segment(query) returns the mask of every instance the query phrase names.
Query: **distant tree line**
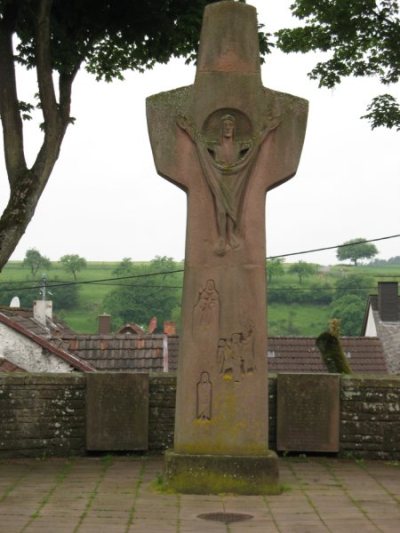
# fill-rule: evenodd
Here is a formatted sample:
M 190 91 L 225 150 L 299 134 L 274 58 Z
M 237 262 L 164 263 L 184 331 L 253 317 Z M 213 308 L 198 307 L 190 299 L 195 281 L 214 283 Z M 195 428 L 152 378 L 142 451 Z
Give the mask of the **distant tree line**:
M 31 308 L 34 300 L 38 300 L 42 298 L 39 286 L 32 288 L 33 283 L 23 282 L 10 282 L 0 283 L 0 305 L 9 306 L 11 300 L 14 296 L 18 296 L 20 301 L 21 307 L 27 308 Z M 52 300 L 54 304 L 54 308 L 58 310 L 63 309 L 73 309 L 79 305 L 79 289 L 77 285 L 72 284 L 54 287 L 50 285 L 62 283 L 57 277 L 46 279 L 46 282 L 50 287 L 47 293 L 47 298 Z
M 390 258 L 386 260 L 382 259 L 374 259 L 376 260 L 370 262 L 369 265 L 372 266 L 377 266 L 396 265 L 400 265 L 400 256 L 396 256 Z
M 337 279 L 332 276 L 318 275 L 318 265 L 301 261 L 286 266 L 282 257 L 266 261 L 266 275 L 268 279 L 268 303 L 288 305 L 295 304 L 329 307 L 330 317 L 340 319 L 342 335 L 359 335 L 368 295 L 376 285 L 373 277 L 355 272 Z M 160 326 L 166 320 L 173 320 L 180 324 L 181 302 L 181 290 L 183 281 L 182 264 L 175 262 L 172 258 L 156 256 L 152 261 L 145 263 L 133 263 L 130 258 L 123 259 L 112 273 L 113 278 L 123 278 L 112 282 L 116 285 L 99 304 L 103 310 L 113 316 L 113 325 L 115 329 L 126 323 L 133 322 L 146 327 L 152 317 L 156 316 Z M 47 295 L 54 301 L 56 309 L 71 309 L 79 307 L 79 284 L 62 282 L 57 276 L 48 277 L 47 272 L 51 267 L 50 260 L 33 247 L 27 251 L 22 265 L 30 270 L 31 281 L 0 283 L 0 305 L 9 305 L 12 297 L 18 295 L 23 307 L 31 307 L 33 300 L 41 298 L 39 278 L 46 274 L 48 289 Z M 345 247 L 338 248 L 338 257 L 342 250 L 346 250 L 346 257 L 356 265 L 358 260 L 375 253 L 364 239 L 354 239 L 347 242 Z M 61 267 L 76 280 L 80 271 L 87 266 L 86 260 L 75 253 L 60 257 Z M 289 308 L 287 329 L 290 334 L 299 334 L 294 323 L 295 312 Z M 374 260 L 374 265 L 387 264 L 400 264 L 400 257 L 395 257 L 385 261 Z M 285 274 L 293 275 L 288 278 Z
M 331 318 L 341 319 L 341 331 L 343 335 L 359 335 L 360 333 L 368 296 L 374 289 L 376 282 L 373 276 L 361 274 L 355 272 L 337 279 L 316 279 L 317 266 L 312 264 L 301 261 L 287 266 L 285 271 L 282 260 L 275 259 L 266 263 L 268 282 L 267 300 L 269 304 L 279 304 L 290 305 L 297 304 L 329 307 L 329 314 Z M 283 277 L 285 273 L 297 275 L 298 283 L 289 283 Z M 297 334 L 295 327 L 292 323 L 288 329 L 288 334 Z M 311 280 L 307 279 L 313 275 Z
M 30 248 L 26 252 L 22 265 L 30 270 L 31 281 L 20 281 L 0 283 L 0 305 L 8 306 L 13 296 L 18 296 L 21 306 L 28 308 L 32 307 L 34 300 L 38 300 L 42 297 L 41 288 L 43 284 L 43 280 L 48 287 L 47 294 L 47 298 L 52 300 L 56 309 L 73 309 L 79 305 L 79 285 L 67 284 L 56 275 L 49 277 L 48 272 L 52 266 L 50 259 L 41 253 L 35 248 Z M 77 274 L 81 269 L 86 267 L 86 260 L 78 255 L 65 255 L 60 260 L 64 270 L 71 274 L 76 281 Z
M 176 262 L 172 258 L 158 256 L 147 263 L 133 263 L 130 258 L 124 258 L 112 273 L 114 278 L 129 278 L 116 281 L 116 287 L 105 298 L 103 302 L 103 309 L 112 315 L 114 328 L 130 322 L 146 327 L 153 316 L 157 317 L 158 323 L 161 327 L 165 320 L 174 320 L 179 324 L 180 320 L 181 292 L 183 277 L 182 272 L 174 272 L 181 269 L 182 265 Z
M 48 271 L 51 267 L 51 262 L 49 258 L 43 255 L 35 248 L 27 249 L 23 262 L 23 265 L 29 268 L 31 273 L 32 278 L 36 278 L 42 271 Z M 72 275 L 74 280 L 77 281 L 77 274 L 84 268 L 86 268 L 87 264 L 86 259 L 76 254 L 68 254 L 61 257 L 60 260 L 64 270 Z

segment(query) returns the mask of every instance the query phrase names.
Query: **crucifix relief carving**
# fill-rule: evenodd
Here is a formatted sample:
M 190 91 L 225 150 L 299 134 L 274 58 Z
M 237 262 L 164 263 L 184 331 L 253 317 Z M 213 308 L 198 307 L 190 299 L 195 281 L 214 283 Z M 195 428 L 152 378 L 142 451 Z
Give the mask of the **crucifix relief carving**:
M 195 82 L 190 86 L 151 96 L 147 101 L 148 127 L 157 172 L 187 193 L 187 227 L 182 315 L 178 376 L 174 451 L 178 453 L 238 454 L 262 452 L 268 447 L 267 407 L 268 401 L 266 364 L 267 342 L 266 328 L 265 245 L 265 200 L 267 191 L 291 178 L 297 170 L 306 127 L 307 101 L 263 87 L 260 72 L 256 12 L 252 6 L 231 0 L 207 5 L 204 15 Z M 210 394 L 212 386 L 212 417 Z
M 176 118 L 178 126 L 187 133 L 189 137 L 196 147 L 198 157 L 204 177 L 213 196 L 218 237 L 214 250 L 217 255 L 223 255 L 230 249 L 237 249 L 240 245 L 240 213 L 248 179 L 259 148 L 266 136 L 278 126 L 278 120 L 273 121 L 261 131 L 255 134 L 252 130 L 252 124 L 246 115 L 239 110 L 227 109 L 222 108 L 215 111 L 207 118 L 201 130 L 197 131 L 194 125 L 184 116 L 180 115 Z

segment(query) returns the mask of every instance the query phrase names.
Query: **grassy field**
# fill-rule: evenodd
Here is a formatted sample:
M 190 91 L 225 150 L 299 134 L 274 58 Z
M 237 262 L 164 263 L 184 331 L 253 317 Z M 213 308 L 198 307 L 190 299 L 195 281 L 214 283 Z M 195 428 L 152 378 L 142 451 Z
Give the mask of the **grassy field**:
M 268 303 L 268 327 L 270 335 L 294 335 L 315 336 L 325 330 L 329 320 L 329 305 L 311 305 L 307 303 L 296 303 L 290 302 L 291 294 L 295 295 L 298 291 L 316 291 L 315 285 L 327 284 L 334 287 L 338 280 L 353 273 L 371 275 L 374 279 L 371 293 L 376 285 L 377 281 L 385 281 L 400 280 L 400 265 L 391 265 L 375 267 L 365 266 L 356 267 L 339 265 L 329 268 L 320 268 L 318 273 L 304 279 L 301 285 L 297 276 L 287 272 L 289 264 L 285 264 L 285 274 L 274 279 L 269 285 L 269 291 L 279 288 L 288 293 L 288 303 Z M 104 298 L 113 288 L 112 282 L 106 281 L 95 283 L 89 283 L 98 280 L 107 280 L 113 277 L 112 271 L 117 267 L 118 263 L 105 262 L 88 262 L 87 268 L 78 273 L 77 280 L 79 284 L 79 303 L 77 307 L 68 310 L 55 309 L 55 313 L 77 332 L 92 333 L 97 330 L 97 317 L 100 313 L 107 312 L 103 304 Z M 11 261 L 5 267 L 0 275 L 0 289 L 2 283 L 13 282 L 22 282 L 30 286 L 38 286 L 40 276 L 33 278 L 28 268 L 23 266 L 22 262 Z M 60 263 L 54 262 L 47 273 L 49 280 L 56 278 L 60 281 L 73 282 L 72 275 L 65 272 Z M 37 298 L 41 297 L 38 290 Z
M 73 329 L 78 332 L 92 333 L 97 330 L 97 315 L 104 312 L 103 305 L 103 299 L 112 289 L 110 282 L 98 283 L 85 283 L 97 280 L 105 280 L 113 277 L 112 271 L 117 267 L 118 263 L 108 262 L 88 262 L 87 268 L 80 271 L 77 275 L 77 281 L 82 284 L 79 285 L 79 307 L 69 310 L 55 309 L 56 314 L 61 318 Z M 7 263 L 0 275 L 0 283 L 10 282 L 23 282 L 30 286 L 40 285 L 38 277 L 33 278 L 28 268 L 23 266 L 21 262 L 12 262 Z M 65 272 L 61 264 L 57 262 L 53 262 L 51 268 L 47 271 L 47 276 L 49 280 L 57 277 L 59 281 L 74 282 L 72 275 Z M 38 290 L 38 298 L 40 297 Z
M 302 304 L 294 304 L 290 305 L 278 304 L 268 304 L 268 334 L 271 336 L 280 336 L 284 335 L 293 336 L 318 336 L 322 331 L 326 330 L 329 320 L 329 309 L 325 306 L 317 306 Z

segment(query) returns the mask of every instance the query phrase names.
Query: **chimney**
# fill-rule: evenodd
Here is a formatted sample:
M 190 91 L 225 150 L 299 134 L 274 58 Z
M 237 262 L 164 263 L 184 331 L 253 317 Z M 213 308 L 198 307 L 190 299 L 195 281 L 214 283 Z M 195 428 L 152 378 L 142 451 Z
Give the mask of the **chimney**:
M 155 316 L 151 318 L 147 329 L 147 333 L 152 335 L 157 328 L 157 316 L 156 318 Z
M 20 308 L 20 300 L 18 296 L 14 296 L 11 301 L 9 307 L 14 308 Z
M 103 314 L 98 316 L 98 331 L 99 335 L 107 335 L 111 334 L 111 315 L 104 313 Z
M 399 307 L 398 286 L 398 282 L 378 282 L 378 307 L 380 319 L 383 321 L 395 322 L 399 322 Z
M 169 335 L 176 335 L 176 323 L 172 321 L 165 321 L 164 324 L 163 330 L 164 334 Z
M 44 300 L 37 300 L 33 302 L 33 316 L 35 320 L 45 326 L 47 323 L 47 319 L 52 320 L 53 301 Z

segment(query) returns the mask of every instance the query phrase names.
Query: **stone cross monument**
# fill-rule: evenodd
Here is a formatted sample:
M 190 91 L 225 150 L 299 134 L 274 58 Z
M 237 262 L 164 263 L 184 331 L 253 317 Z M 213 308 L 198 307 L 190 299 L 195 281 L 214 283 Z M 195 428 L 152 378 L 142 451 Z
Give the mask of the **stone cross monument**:
M 268 190 L 291 178 L 297 169 L 306 128 L 307 101 L 293 96 L 264 88 L 261 83 L 256 11 L 252 6 L 230 1 L 208 4 L 205 9 L 194 85 L 151 96 L 147 100 L 148 127 L 157 173 L 186 191 L 188 204 L 184 283 L 182 309 L 183 317 L 179 357 L 174 450 L 167 453 L 167 478 L 172 486 L 183 492 L 273 492 L 277 488 L 278 471 L 275 453 L 268 450 L 268 395 L 266 361 L 265 198 Z

